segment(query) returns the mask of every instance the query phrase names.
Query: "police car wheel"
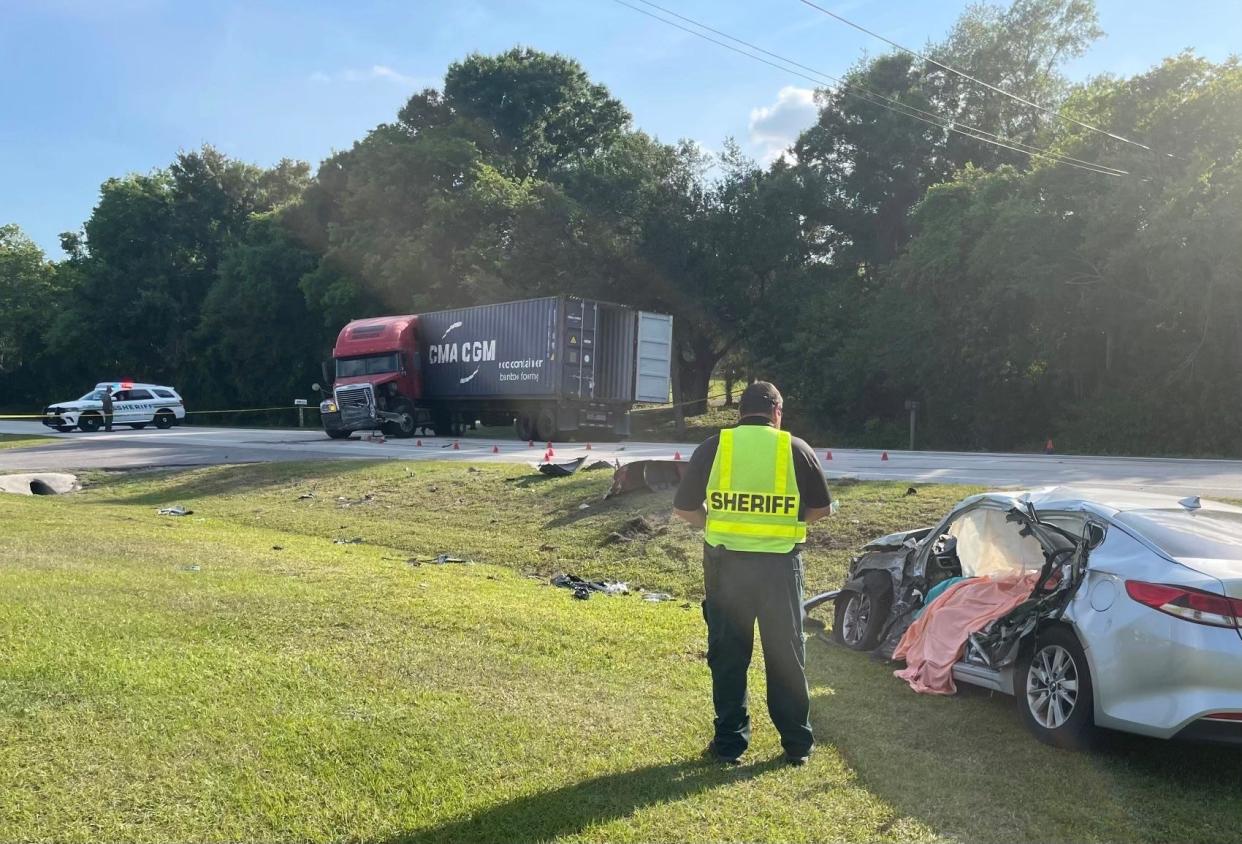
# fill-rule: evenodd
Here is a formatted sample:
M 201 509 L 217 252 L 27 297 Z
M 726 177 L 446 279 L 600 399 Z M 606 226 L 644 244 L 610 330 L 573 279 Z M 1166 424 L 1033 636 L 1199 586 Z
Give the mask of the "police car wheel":
M 93 433 L 98 431 L 102 425 L 102 419 L 98 414 L 88 413 L 79 416 L 78 426 L 81 431 L 85 433 Z
M 154 421 L 155 426 L 159 429 L 164 430 L 171 428 L 175 420 L 174 414 L 168 411 L 161 411 L 156 414 Z

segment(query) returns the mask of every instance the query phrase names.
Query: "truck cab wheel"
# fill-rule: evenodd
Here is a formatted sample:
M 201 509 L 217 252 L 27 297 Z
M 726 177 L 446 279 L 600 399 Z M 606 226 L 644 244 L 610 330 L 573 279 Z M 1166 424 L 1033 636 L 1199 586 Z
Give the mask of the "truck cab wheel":
M 393 403 L 392 412 L 400 414 L 400 420 L 385 422 L 381 428 L 386 435 L 398 438 L 409 438 L 415 435 L 417 426 L 414 408 L 408 400 L 402 399 Z
M 557 425 L 554 411 L 546 408 L 539 411 L 536 419 L 535 428 L 535 432 L 539 440 L 550 442 L 557 439 Z

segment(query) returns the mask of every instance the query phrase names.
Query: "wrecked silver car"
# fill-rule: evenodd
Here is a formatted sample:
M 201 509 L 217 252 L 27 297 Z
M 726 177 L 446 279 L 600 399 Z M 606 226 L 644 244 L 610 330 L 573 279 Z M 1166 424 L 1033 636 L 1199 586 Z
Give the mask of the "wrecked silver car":
M 1040 740 L 1060 746 L 1082 746 L 1102 727 L 1164 738 L 1179 737 L 1242 745 L 1242 508 L 1203 500 L 1120 491 L 1055 487 L 1023 492 L 992 492 L 964 499 L 937 526 L 881 537 L 853 559 L 842 589 L 812 597 L 805 605 L 810 623 L 825 626 L 813 613 L 833 604 L 831 639 L 851 649 L 907 660 L 907 667 L 896 673 L 918 691 L 949 693 L 961 682 L 1013 695 L 1022 719 Z

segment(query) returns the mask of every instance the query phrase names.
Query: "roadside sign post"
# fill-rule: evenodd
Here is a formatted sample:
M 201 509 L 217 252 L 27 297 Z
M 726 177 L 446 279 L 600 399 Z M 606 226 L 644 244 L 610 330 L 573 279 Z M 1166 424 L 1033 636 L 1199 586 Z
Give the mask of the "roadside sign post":
M 916 417 L 919 406 L 919 402 L 914 400 L 906 400 L 905 407 L 909 412 L 909 450 L 913 451 L 915 446 Z
M 300 428 L 304 427 L 304 411 L 308 403 L 306 399 L 295 399 L 295 405 L 298 410 L 298 414 L 299 426 Z

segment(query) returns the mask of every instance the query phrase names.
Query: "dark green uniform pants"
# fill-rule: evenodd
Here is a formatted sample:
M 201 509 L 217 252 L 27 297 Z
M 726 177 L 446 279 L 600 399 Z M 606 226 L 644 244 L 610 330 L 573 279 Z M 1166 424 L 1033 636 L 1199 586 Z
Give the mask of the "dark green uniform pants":
M 753 651 L 754 629 L 757 620 L 766 668 L 768 711 L 788 754 L 798 756 L 808 754 L 814 742 L 809 717 L 809 693 L 805 673 L 805 653 L 802 618 L 803 580 L 801 554 L 774 554 L 739 552 L 705 545 L 704 565 L 706 598 L 702 606 L 708 629 L 708 663 L 712 674 L 715 715 L 715 750 L 724 757 L 740 756 L 747 748 L 751 737 L 746 675 Z

